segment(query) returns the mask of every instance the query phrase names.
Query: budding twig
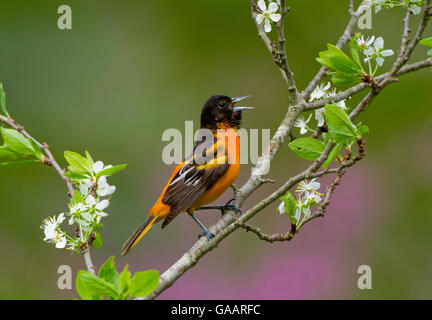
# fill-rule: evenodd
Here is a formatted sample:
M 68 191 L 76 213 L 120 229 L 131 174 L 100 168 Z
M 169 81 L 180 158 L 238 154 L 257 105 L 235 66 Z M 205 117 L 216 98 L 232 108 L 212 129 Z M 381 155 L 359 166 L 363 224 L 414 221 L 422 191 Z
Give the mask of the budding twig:
M 25 129 L 22 125 L 17 124 L 13 118 L 9 117 L 5 117 L 0 115 L 0 121 L 6 124 L 10 127 L 18 131 L 25 137 L 34 141 L 42 150 L 45 154 L 44 156 L 43 163 L 54 168 L 62 179 L 66 185 L 68 192 L 68 196 L 73 199 L 74 191 L 73 186 L 69 178 L 64 175 L 65 170 L 61 168 L 52 154 L 49 147 L 48 143 L 41 143 L 30 135 Z M 88 242 L 86 245 L 87 248 L 82 251 L 86 265 L 88 271 L 95 274 L 95 268 L 92 263 L 88 246 Z

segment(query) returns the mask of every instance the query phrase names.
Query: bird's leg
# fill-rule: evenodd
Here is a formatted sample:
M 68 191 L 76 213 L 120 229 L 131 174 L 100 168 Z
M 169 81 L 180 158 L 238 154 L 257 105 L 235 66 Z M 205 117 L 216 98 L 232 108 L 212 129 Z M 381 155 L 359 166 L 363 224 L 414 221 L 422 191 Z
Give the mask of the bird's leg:
M 203 230 L 204 231 L 198 234 L 198 238 L 199 238 L 204 235 L 206 235 L 209 241 L 215 237 L 215 235 L 206 228 L 194 215 L 195 214 L 190 214 L 190 215 L 194 220 Z
M 226 205 L 214 206 L 207 206 L 201 207 L 195 210 L 200 210 L 215 209 L 220 210 L 222 215 L 228 210 L 234 210 L 240 213 L 241 213 L 241 209 L 236 205 L 230 203 L 236 198 L 232 198 L 232 199 L 225 204 Z

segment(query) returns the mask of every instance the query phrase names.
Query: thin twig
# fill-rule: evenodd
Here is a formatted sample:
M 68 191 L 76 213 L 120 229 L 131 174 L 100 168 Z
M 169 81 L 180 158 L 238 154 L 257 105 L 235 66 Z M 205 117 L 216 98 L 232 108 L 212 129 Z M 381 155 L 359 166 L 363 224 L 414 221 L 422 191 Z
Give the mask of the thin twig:
M 249 224 L 237 222 L 236 223 L 240 227 L 244 229 L 248 232 L 250 231 L 251 232 L 255 233 L 258 237 L 260 239 L 271 243 L 276 242 L 290 241 L 294 236 L 296 232 L 296 226 L 295 224 L 291 224 L 291 231 L 289 232 L 268 234 L 264 233 L 258 228 Z

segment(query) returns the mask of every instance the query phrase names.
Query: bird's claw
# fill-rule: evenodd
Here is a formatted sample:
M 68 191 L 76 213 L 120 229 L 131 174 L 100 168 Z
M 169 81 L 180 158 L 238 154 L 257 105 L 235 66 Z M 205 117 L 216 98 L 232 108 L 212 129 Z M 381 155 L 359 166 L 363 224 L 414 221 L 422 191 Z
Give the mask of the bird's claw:
M 216 236 L 213 233 L 208 230 L 204 231 L 203 231 L 198 234 L 198 238 L 199 240 L 202 236 L 206 236 L 209 241 L 213 239 Z

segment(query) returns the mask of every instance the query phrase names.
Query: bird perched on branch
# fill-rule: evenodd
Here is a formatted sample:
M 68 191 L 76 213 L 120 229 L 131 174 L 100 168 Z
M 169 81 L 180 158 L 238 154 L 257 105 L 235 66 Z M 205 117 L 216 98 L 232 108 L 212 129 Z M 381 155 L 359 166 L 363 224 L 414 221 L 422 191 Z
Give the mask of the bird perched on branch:
M 198 141 L 194 147 L 193 155 L 187 158 L 176 167 L 155 205 L 151 208 L 145 221 L 124 244 L 121 253 L 125 256 L 148 231 L 156 223 L 163 220 L 162 228 L 166 227 L 178 214 L 185 211 L 196 221 L 203 230 L 203 234 L 198 235 L 206 235 L 209 241 L 214 238 L 214 234 L 209 231 L 194 215 L 194 211 L 205 209 L 218 209 L 222 211 L 230 209 L 240 211 L 238 207 L 229 203 L 225 205 L 204 207 L 218 198 L 227 190 L 238 177 L 240 169 L 240 138 L 237 131 L 240 126 L 243 110 L 252 109 L 251 107 L 236 106 L 236 103 L 248 97 L 231 98 L 223 95 L 216 95 L 209 98 L 204 105 L 201 115 L 201 130 L 209 130 L 211 138 Z

